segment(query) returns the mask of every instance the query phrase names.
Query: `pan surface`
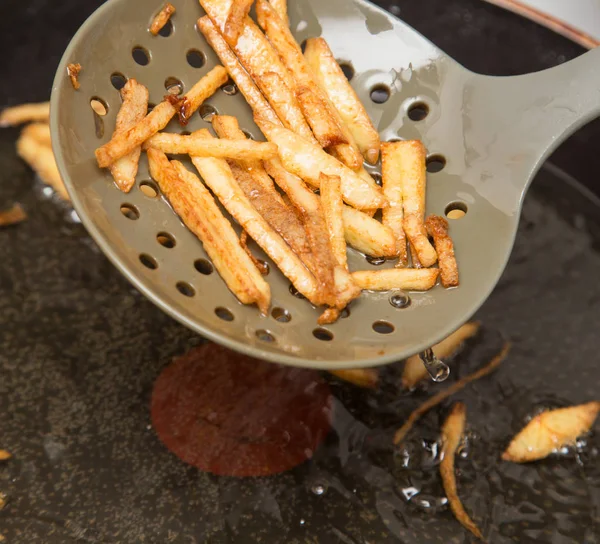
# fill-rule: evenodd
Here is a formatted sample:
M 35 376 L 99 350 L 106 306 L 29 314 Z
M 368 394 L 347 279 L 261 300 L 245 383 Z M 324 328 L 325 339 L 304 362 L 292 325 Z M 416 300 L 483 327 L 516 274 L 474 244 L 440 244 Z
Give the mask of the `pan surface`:
M 437 472 L 436 439 L 449 402 L 427 414 L 401 450 L 391 449 L 391 434 L 426 396 L 402 394 L 396 386 L 401 363 L 384 368 L 383 385 L 378 392 L 368 392 L 328 379 L 333 395 L 333 428 L 310 461 L 280 475 L 245 479 L 213 476 L 183 463 L 162 445 L 153 428 L 149 407 L 154 383 L 173 357 L 187 352 L 204 341 L 153 306 L 112 267 L 65 206 L 48 197 L 14 153 L 15 130 L 0 131 L 0 156 L 3 166 L 0 193 L 2 203 L 22 202 L 30 217 L 25 224 L 0 231 L 0 447 L 13 451 L 14 459 L 0 467 L 0 489 L 9 501 L 0 514 L 0 531 L 10 542 L 45 543 L 88 542 L 213 543 L 439 543 L 471 541 L 446 508 Z M 573 175 L 597 191 L 597 166 L 591 161 L 599 128 L 596 122 L 572 137 L 541 170 L 528 195 L 514 253 L 500 286 L 476 317 L 484 323 L 483 333 L 457 358 L 453 380 L 483 363 L 498 349 L 501 334 L 514 342 L 512 354 L 497 374 L 473 385 L 455 398 L 468 404 L 469 448 L 459 462 L 459 487 L 467 509 L 493 542 L 597 543 L 600 503 L 599 441 L 597 433 L 588 436 L 580 448 L 532 465 L 518 466 L 499 462 L 498 455 L 528 416 L 543 407 L 597 400 L 600 381 L 598 370 L 597 310 L 600 299 L 600 209 L 597 198 L 572 179 Z M 475 0 L 400 2 L 401 16 L 472 70 L 505 75 L 543 68 L 581 53 L 579 48 L 544 29 Z M 96 4 L 67 1 L 58 6 L 37 2 L 30 9 L 10 0 L 0 8 L 3 42 L 28 43 L 6 59 L 0 91 L 3 104 L 47 99 L 54 70 L 67 41 Z M 35 71 L 29 67 L 37 58 L 44 60 Z

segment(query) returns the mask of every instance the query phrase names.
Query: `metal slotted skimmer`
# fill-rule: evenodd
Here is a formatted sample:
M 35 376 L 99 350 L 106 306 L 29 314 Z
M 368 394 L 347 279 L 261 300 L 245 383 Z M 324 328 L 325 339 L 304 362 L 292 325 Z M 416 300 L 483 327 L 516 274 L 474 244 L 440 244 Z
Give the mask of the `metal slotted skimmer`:
M 542 161 L 571 132 L 600 113 L 600 51 L 593 51 L 557 68 L 531 75 L 497 78 L 470 73 L 397 18 L 362 0 L 294 0 L 289 6 L 291 27 L 299 41 L 322 35 L 352 77 L 351 81 L 384 140 L 421 138 L 428 150 L 427 213 L 465 216 L 450 220 L 461 276 L 461 287 L 448 291 L 439 286 L 426 293 L 409 293 L 410 303 L 396 293 L 364 293 L 340 322 L 322 329 L 316 322 L 320 311 L 294 295 L 289 282 L 262 252 L 255 253 L 270 264 L 269 282 L 272 290 L 272 313 L 264 318 L 256 308 L 241 305 L 213 269 L 199 241 L 185 227 L 158 192 L 149 175 L 146 157 L 142 154 L 136 187 L 127 195 L 117 189 L 108 173 L 97 168 L 93 150 L 110 139 L 120 104 L 119 89 L 127 78 L 135 78 L 149 88 L 150 102 L 159 103 L 170 86 L 182 84 L 184 93 L 219 61 L 194 24 L 204 13 L 196 0 L 171 0 L 178 11 L 159 37 L 147 32 L 150 20 L 164 1 L 109 0 L 82 26 L 65 53 L 54 84 L 51 107 L 51 129 L 57 163 L 78 214 L 103 251 L 136 287 L 169 314 L 204 336 L 256 357 L 287 364 L 325 369 L 377 366 L 423 351 L 468 320 L 489 295 L 501 275 L 512 248 L 525 189 Z M 262 137 L 242 96 L 228 86 L 209 99 L 185 129 L 191 131 L 208 126 L 206 117 L 213 112 L 238 116 L 241 127 L 258 139 Z M 393 267 L 393 263 L 372 264 L 356 251 L 348 251 L 351 270 Z M 81 63 L 80 90 L 74 91 L 67 77 L 67 63 Z M 104 104 L 108 112 L 102 118 L 90 108 L 92 99 Z M 183 131 L 174 119 L 165 131 Z

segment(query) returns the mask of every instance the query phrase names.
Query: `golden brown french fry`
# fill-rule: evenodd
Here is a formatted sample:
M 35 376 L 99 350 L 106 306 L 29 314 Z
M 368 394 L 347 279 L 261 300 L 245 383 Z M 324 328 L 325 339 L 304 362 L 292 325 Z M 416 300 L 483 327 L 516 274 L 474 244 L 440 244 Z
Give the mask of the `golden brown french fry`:
M 253 254 L 248 246 L 248 236 L 247 231 L 243 230 L 240 235 L 240 244 L 244 250 L 253 262 L 260 273 L 264 276 L 268 275 L 269 271 L 269 267 L 267 263 L 256 258 Z
M 466 340 L 474 336 L 478 331 L 480 327 L 480 323 L 476 322 L 470 322 L 465 324 L 432 348 L 436 357 L 443 359 L 453 356 L 459 349 Z M 413 355 L 406 360 L 402 375 L 402 387 L 410 390 L 429 375 L 419 355 Z
M 47 123 L 36 122 L 28 125 L 23 129 L 22 133 L 32 138 L 38 142 L 38 143 L 47 147 L 51 147 L 51 139 L 50 128 Z
M 192 161 L 205 182 L 227 210 L 248 233 L 252 238 L 270 257 L 301 294 L 315 304 L 320 304 L 318 284 L 316 280 L 285 242 L 269 225 L 249 201 L 237 183 L 227 162 L 221 159 L 192 156 Z M 197 131 L 194 135 L 208 139 L 213 138 L 207 130 Z
M 379 157 L 380 147 L 380 140 L 379 135 L 360 100 L 351 86 L 331 51 L 325 39 L 321 38 L 309 38 L 307 42 L 304 56 L 312 69 L 320 85 L 325 91 L 348 129 L 366 161 L 375 165 Z
M 402 168 L 401 164 L 402 158 L 402 148 L 397 145 L 400 142 L 387 142 L 381 144 L 382 172 L 382 184 L 383 192 L 389 203 L 389 206 L 383 210 L 382 219 L 383 224 L 387 226 L 393 231 L 396 241 L 398 261 L 397 267 L 406 267 L 408 263 L 407 247 L 407 243 L 403 225 L 404 216 L 403 209 L 402 182 Z
M 0 461 L 5 461 L 11 458 L 12 456 L 12 455 L 9 451 L 1 449 L 0 452 Z
M 205 101 L 210 97 L 223 85 L 228 81 L 228 74 L 226 69 L 222 66 L 216 66 L 196 83 L 181 99 L 177 101 L 178 107 L 178 115 L 180 123 L 185 126 L 191 117 Z
M 394 160 L 399 161 L 399 168 L 397 173 L 402 184 L 402 193 L 404 217 L 403 224 L 405 233 L 416 252 L 419 261 L 425 267 L 431 267 L 437 260 L 437 255 L 435 250 L 428 239 L 424 223 L 425 219 L 426 171 L 426 150 L 421 141 L 417 140 L 394 142 Z
M 241 64 L 253 80 L 285 126 L 307 138 L 312 138 L 312 134 L 301 111 L 295 93 L 295 88 L 291 76 L 267 39 L 250 17 L 246 17 L 244 21 L 243 30 L 236 43 L 224 36 L 226 41 L 233 51 Z M 224 34 L 227 17 L 227 8 L 221 0 L 201 0 L 200 3 L 218 30 Z M 264 78 L 268 73 L 276 73 L 279 79 L 275 80 L 271 77 Z
M 346 369 L 342 370 L 333 370 L 328 372 L 340 379 L 363 388 L 375 389 L 378 383 L 379 377 L 379 372 L 375 369 Z
M 154 18 L 150 26 L 149 30 L 152 35 L 156 36 L 160 31 L 167 23 L 171 17 L 176 11 L 176 9 L 171 3 L 167 2 L 160 11 Z
M 176 112 L 175 107 L 167 101 L 164 101 L 159 104 L 141 121 L 126 131 L 115 134 L 110 141 L 96 150 L 95 153 L 98 164 L 101 168 L 106 168 L 122 157 L 130 153 L 167 125 Z
M 285 203 L 280 194 L 275 188 L 271 179 L 264 169 L 260 161 L 237 161 L 229 163 L 237 182 L 253 205 L 274 230 L 280 234 L 296 254 L 314 275 L 315 271 L 312 266 L 312 254 L 304 226 L 294 210 Z M 236 118 L 229 116 L 214 116 L 212 120 L 213 127 L 220 138 L 227 138 L 233 140 L 246 140 L 246 136 L 240 129 Z
M 279 16 L 289 28 L 289 22 L 288 11 L 287 0 L 270 0 L 271 4 Z
M 67 66 L 67 73 L 70 79 L 72 85 L 75 90 L 77 90 L 80 88 L 79 75 L 80 71 L 81 73 L 82 68 L 81 64 L 76 63 L 72 63 Z
M 348 270 L 346 243 L 344 233 L 343 210 L 343 202 L 341 192 L 341 184 L 339 176 L 328 176 L 321 173 L 320 184 L 320 189 L 321 201 L 330 242 L 333 254 L 339 265 Z
M 461 390 L 470 383 L 486 376 L 496 369 L 507 356 L 511 347 L 510 343 L 506 342 L 499 353 L 487 364 L 476 371 L 462 378 L 437 394 L 431 397 L 415 410 L 410 415 L 406 421 L 395 434 L 393 443 L 396 445 L 400 444 L 417 421 L 432 408 L 436 406 L 454 394 Z
M 7 108 L 0 113 L 0 127 L 14 126 L 34 121 L 48 122 L 50 113 L 50 102 L 45 102 L 43 103 L 38 103 L 24 104 Z
M 435 249 L 438 255 L 441 282 L 444 288 L 455 287 L 459 285 L 459 273 L 454 251 L 454 244 L 448 232 L 449 226 L 447 220 L 440 216 L 430 215 L 425 222 L 427 233 L 433 238 Z
M 316 145 L 289 130 L 258 119 L 262 130 L 266 132 L 267 138 L 278 146 L 279 155 L 284 166 L 288 171 L 298 176 L 314 187 L 319 189 L 321 173 L 331 176 L 339 176 L 341 180 L 341 189 L 345 202 L 358 209 L 379 208 L 385 206 L 387 202 L 379 188 L 377 190 L 353 171 L 328 154 Z
M 355 282 L 364 290 L 379 291 L 397 290 L 420 291 L 426 291 L 432 288 L 435 284 L 439 273 L 439 269 L 402 269 L 396 268 L 373 271 L 361 271 L 353 272 L 352 276 Z
M 233 45 L 237 44 L 238 39 L 242 32 L 245 20 L 249 13 L 254 0 L 232 0 L 230 10 L 225 22 L 224 31 L 224 35 L 229 42 Z
M 356 170 L 362 165 L 362 158 L 355 143 L 351 138 L 351 134 L 343 129 L 343 122 L 335 108 L 325 93 L 320 87 L 299 46 L 285 22 L 278 15 L 272 6 L 265 0 L 257 0 L 256 8 L 259 24 L 264 30 L 271 43 L 293 76 L 296 87 L 295 91 L 303 112 L 317 140 L 322 147 L 337 153 L 339 158 L 349 167 Z
M 70 201 L 68 193 L 60 176 L 52 150 L 49 146 L 41 144 L 32 137 L 23 132 L 17 142 L 17 153 L 39 175 L 43 182 L 51 186 L 58 194 L 62 198 L 67 201 Z
M 462 439 L 464 432 L 466 420 L 466 408 L 464 404 L 459 402 L 454 405 L 441 430 L 442 440 L 442 459 L 440 465 L 440 473 L 446 494 L 451 510 L 459 522 L 474 535 L 481 540 L 483 540 L 483 535 L 479 529 L 466 512 L 458 495 L 457 488 L 455 470 L 455 458 L 458 447 Z
M 27 219 L 27 215 L 24 210 L 20 204 L 15 204 L 8 209 L 4 210 L 0 210 L 0 227 L 12 226 L 23 222 Z
M 218 30 L 208 16 L 204 16 L 198 20 L 197 25 L 204 36 L 219 58 L 221 62 L 255 114 L 261 118 L 277 125 L 282 125 L 281 121 L 271 106 L 264 97 L 253 81 L 223 38 Z
M 396 256 L 396 242 L 393 234 L 390 228 L 381 223 L 368 214 L 345 205 L 343 208 L 343 217 L 346 241 L 348 245 L 369 256 L 392 258 Z
M 573 445 L 578 437 L 590 430 L 600 411 L 600 402 L 588 402 L 590 403 L 564 408 L 545 411 L 532 419 L 513 439 L 502 456 L 503 460 L 518 463 L 524 463 L 539 460 L 544 458 L 553 452 L 565 446 Z
M 268 142 L 257 142 L 250 140 L 207 139 L 193 135 L 185 135 L 163 132 L 153 136 L 145 142 L 144 148 L 154 148 L 169 154 L 187 154 L 202 157 L 224 158 L 238 160 L 265 160 L 277 156 L 277 146 Z
M 149 93 L 146 87 L 140 84 L 134 79 L 129 79 L 125 85 L 121 90 L 122 104 L 117 116 L 115 134 L 126 131 L 134 126 L 142 120 L 147 115 Z M 123 192 L 128 193 L 134 185 L 138 170 L 139 160 L 141 152 L 141 146 L 138 146 L 128 154 L 115 161 L 110 167 L 110 171 L 117 186 Z
M 162 193 L 167 197 L 173 208 L 187 226 L 202 242 L 206 252 L 220 275 L 234 295 L 244 304 L 257 304 L 261 312 L 266 315 L 270 304 L 270 288 L 258 271 L 252 261 L 240 245 L 236 234 L 228 220 L 224 217 L 209 192 L 197 177 L 176 161 L 170 163 L 164 153 L 154 149 L 148 149 L 148 156 L 151 176 L 157 181 Z

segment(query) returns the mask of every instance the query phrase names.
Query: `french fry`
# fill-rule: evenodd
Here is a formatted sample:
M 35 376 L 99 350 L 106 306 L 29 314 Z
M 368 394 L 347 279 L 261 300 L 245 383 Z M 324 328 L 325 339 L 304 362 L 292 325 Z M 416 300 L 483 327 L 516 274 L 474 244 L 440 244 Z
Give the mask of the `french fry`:
M 289 28 L 289 22 L 288 11 L 287 0 L 270 0 L 271 4 L 279 16 Z
M 435 247 L 438 257 L 440 272 L 441 284 L 446 288 L 455 287 L 459 285 L 459 275 L 457 263 L 455 256 L 453 242 L 448 233 L 449 226 L 448 222 L 445 218 L 431 214 L 426 220 L 425 224 L 428 235 L 433 238 Z
M 415 291 L 426 291 L 432 288 L 435 284 L 439 273 L 439 269 L 402 269 L 397 268 L 373 271 L 358 271 L 351 273 L 355 283 L 365 290 L 376 291 L 400 290 Z
M 339 176 L 341 180 L 341 189 L 345 202 L 358 209 L 379 208 L 385 206 L 387 202 L 380 190 L 376 190 L 357 174 L 334 158 L 329 155 L 318 146 L 287 129 L 272 124 L 265 121 L 257 120 L 268 139 L 278 146 L 279 155 L 284 166 L 288 171 L 298 176 L 315 188 L 320 188 L 320 173 L 332 176 Z
M 171 17 L 176 11 L 176 9 L 171 3 L 167 2 L 159 12 L 153 19 L 150 26 L 149 31 L 153 36 L 157 36 L 162 28 L 165 26 Z
M 400 163 L 397 173 L 402 184 L 402 193 L 404 217 L 403 224 L 405 233 L 416 252 L 419 262 L 425 267 L 431 267 L 437 260 L 437 255 L 435 250 L 428 239 L 424 223 L 426 183 L 426 151 L 421 141 L 417 140 L 395 142 L 394 151 L 394 159 Z
M 318 284 L 316 280 L 285 242 L 269 225 L 249 201 L 237 183 L 227 162 L 221 159 L 192 156 L 192 161 L 206 183 L 228 211 L 252 238 L 270 257 L 301 294 L 315 304 L 320 304 Z M 193 134 L 208 139 L 212 138 L 208 131 L 202 130 Z
M 348 206 L 343 206 L 343 215 L 345 238 L 348 245 L 369 256 L 392 258 L 396 256 L 396 242 L 391 229 L 362 211 L 357 210 Z
M 36 122 L 28 125 L 23 129 L 22 133 L 32 138 L 38 142 L 38 143 L 47 147 L 51 147 L 51 137 L 50 128 L 47 123 Z
M 12 226 L 23 222 L 27 219 L 27 215 L 24 210 L 20 204 L 15 204 L 8 209 L 4 210 L 0 210 L 0 227 Z
M 375 369 L 344 369 L 342 370 L 331 370 L 329 373 L 344 381 L 348 382 L 363 388 L 374 389 L 377 387 L 379 379 L 379 372 Z
M 294 210 L 285 203 L 279 193 L 275 188 L 271 179 L 264 169 L 260 161 L 250 161 L 244 160 L 229 163 L 235 178 L 247 197 L 257 210 L 275 231 L 283 237 L 290 247 L 308 268 L 311 272 L 316 273 L 312 267 L 312 254 L 304 226 Z M 232 140 L 246 140 L 246 136 L 240 129 L 236 118 L 228 116 L 214 116 L 212 120 L 213 127 L 220 138 L 228 138 Z
M 48 122 L 50 113 L 50 102 L 45 102 L 43 103 L 38 103 L 24 104 L 7 108 L 0 113 L 0 127 L 14 126 L 34 121 Z
M 219 58 L 224 67 L 226 68 L 230 76 L 256 115 L 269 122 L 278 125 L 282 125 L 281 121 L 271 106 L 262 94 L 230 48 L 208 16 L 204 16 L 198 20 L 197 25 L 204 36 Z
M 261 312 L 267 315 L 270 303 L 270 289 L 250 258 L 241 247 L 236 234 L 229 222 L 222 214 L 209 192 L 197 177 L 176 161 L 170 163 L 165 154 L 155 149 L 147 150 L 151 175 L 158 183 L 162 193 L 167 197 L 173 208 L 189 229 L 199 238 L 212 262 L 229 288 L 243 304 L 257 304 Z
M 240 244 L 244 250 L 253 262 L 260 273 L 264 276 L 268 275 L 269 269 L 268 264 L 260 260 L 253 255 L 248 245 L 248 235 L 244 229 L 240 236 Z
M 58 194 L 62 198 L 67 201 L 71 201 L 60 175 L 51 147 L 41 144 L 24 131 L 21 135 L 17 142 L 17 153 L 39 175 L 43 182 L 51 186 Z
M 307 42 L 304 56 L 312 69 L 322 89 L 324 89 L 348 129 L 366 161 L 372 164 L 376 164 L 380 154 L 380 137 L 360 100 L 351 86 L 331 51 L 325 39 L 321 38 L 309 38 Z
M 265 0 L 257 0 L 256 6 L 257 18 L 260 25 L 264 30 L 269 40 L 293 76 L 296 85 L 295 92 L 303 112 L 318 142 L 323 148 L 337 151 L 339 157 L 350 168 L 356 170 L 361 166 L 362 162 L 358 149 L 354 152 L 352 144 L 356 145 L 342 127 L 343 123 L 337 112 L 325 93 L 320 87 L 300 48 L 287 25 L 278 15 L 272 6 Z
M 431 409 L 439 404 L 465 387 L 470 383 L 486 376 L 496 369 L 506 357 L 510 350 L 511 344 L 506 342 L 499 353 L 487 364 L 476 371 L 464 377 L 430 398 L 410 414 L 407 420 L 395 433 L 393 442 L 396 446 L 401 443 L 417 421 L 426 413 Z
M 578 437 L 590 430 L 600 411 L 600 402 L 588 402 L 590 403 L 564 408 L 545 411 L 532 419 L 513 439 L 506 450 L 502 455 L 503 460 L 518 463 L 524 463 L 539 460 L 544 458 L 553 452 L 565 446 L 573 445 Z
M 12 455 L 9 451 L 1 449 L 0 450 L 0 461 L 5 461 L 11 458 L 12 456 Z
M 95 154 L 99 167 L 104 168 L 108 167 L 122 157 L 129 154 L 151 137 L 167 125 L 176 112 L 175 108 L 169 101 L 164 101 L 159 104 L 143 119 L 138 123 L 126 131 L 115 134 L 110 141 L 96 150 Z
M 181 99 L 177 101 L 178 107 L 178 116 L 181 125 L 186 126 L 191 117 L 205 101 L 210 97 L 223 85 L 228 81 L 228 74 L 226 69 L 222 66 L 216 66 L 196 83 Z
M 404 217 L 403 209 L 402 178 L 401 180 L 402 170 L 401 164 L 402 158 L 402 148 L 396 144 L 401 142 L 387 142 L 381 144 L 382 172 L 382 182 L 383 192 L 389 203 L 389 206 L 383 210 L 382 219 L 383 224 L 387 226 L 393 231 L 396 241 L 396 245 L 398 260 L 397 267 L 406 267 L 408 263 L 407 244 L 403 223 Z
M 483 540 L 483 535 L 479 529 L 466 512 L 458 495 L 455 471 L 455 459 L 456 453 L 464 432 L 466 420 L 466 408 L 464 404 L 459 402 L 454 405 L 441 430 L 442 440 L 442 459 L 440 465 L 440 473 L 446 494 L 451 510 L 459 522 L 474 535 L 481 540 Z
M 309 139 L 313 137 L 311 132 L 298 103 L 292 78 L 267 39 L 251 18 L 246 16 L 241 34 L 235 43 L 224 36 L 226 42 L 231 48 L 242 65 L 271 105 L 279 118 L 285 126 Z M 224 4 L 221 0 L 200 0 L 202 6 L 218 30 L 224 35 L 227 17 L 227 13 Z M 264 76 L 270 73 L 275 73 L 279 79 Z
M 300 213 L 305 225 L 313 260 L 311 270 L 320 283 L 321 291 L 326 299 L 324 303 L 338 310 L 345 308 L 349 302 L 360 295 L 360 290 L 344 267 L 338 267 L 329 242 L 327 227 L 320 200 L 304 183 L 301 179 L 285 170 L 283 166 L 279 160 L 275 159 L 265 163 L 266 169 Z M 321 323 L 332 322 L 338 318 L 340 313 L 332 312 L 326 312 L 326 317 L 322 316 Z
M 195 135 L 185 135 L 170 133 L 158 133 L 146 141 L 144 148 L 154 148 L 169 154 L 187 154 L 199 157 L 210 157 L 222 159 L 247 160 L 265 160 L 277 156 L 277 145 L 267 142 L 257 142 L 249 140 L 206 139 Z
M 452 357 L 460 348 L 465 341 L 475 335 L 480 330 L 480 323 L 476 322 L 470 322 L 463 325 L 458 329 L 432 348 L 435 356 L 441 359 Z M 414 388 L 415 386 L 429 375 L 423 363 L 418 354 L 408 358 L 404 367 L 401 380 L 403 388 L 408 389 Z
M 78 90 L 80 87 L 80 83 L 78 79 L 79 77 L 79 73 L 81 72 L 82 68 L 81 64 L 76 63 L 72 63 L 67 66 L 67 73 L 70 79 L 72 85 L 75 90 Z
M 339 319 L 341 315 L 341 311 L 336 308 L 332 307 L 328 308 L 321 314 L 317 320 L 318 325 L 326 325 L 336 323 Z
M 148 102 L 149 94 L 147 88 L 139 83 L 134 79 L 129 79 L 125 85 L 121 90 L 122 104 L 117 116 L 115 134 L 126 131 L 134 126 L 142 120 L 146 115 L 148 107 Z M 141 150 L 141 146 L 138 146 L 128 154 L 115 161 L 109 168 L 117 187 L 123 192 L 128 193 L 134 185 L 137 174 Z
M 224 28 L 224 35 L 227 41 L 234 45 L 237 43 L 238 39 L 242 32 L 245 20 L 249 13 L 254 0 L 232 0 L 230 10 L 227 16 Z
M 341 184 L 339 176 L 329 176 L 321 174 L 320 188 L 321 202 L 323 209 L 332 252 L 339 265 L 348 270 L 346 244 L 344 234 L 343 209 L 343 202 L 341 192 Z

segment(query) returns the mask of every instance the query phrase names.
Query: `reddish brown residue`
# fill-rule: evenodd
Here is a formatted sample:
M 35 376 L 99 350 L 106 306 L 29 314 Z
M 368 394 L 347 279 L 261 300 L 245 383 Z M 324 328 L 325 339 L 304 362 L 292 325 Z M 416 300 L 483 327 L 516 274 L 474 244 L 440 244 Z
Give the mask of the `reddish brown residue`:
M 183 461 L 213 474 L 242 477 L 251 476 L 262 476 L 284 472 L 300 464 L 311 457 L 330 429 L 331 399 L 329 388 L 316 371 L 284 367 L 243 356 L 215 344 L 206 344 L 192 350 L 169 365 L 156 380 L 152 397 L 151 413 L 153 425 L 161 441 Z

